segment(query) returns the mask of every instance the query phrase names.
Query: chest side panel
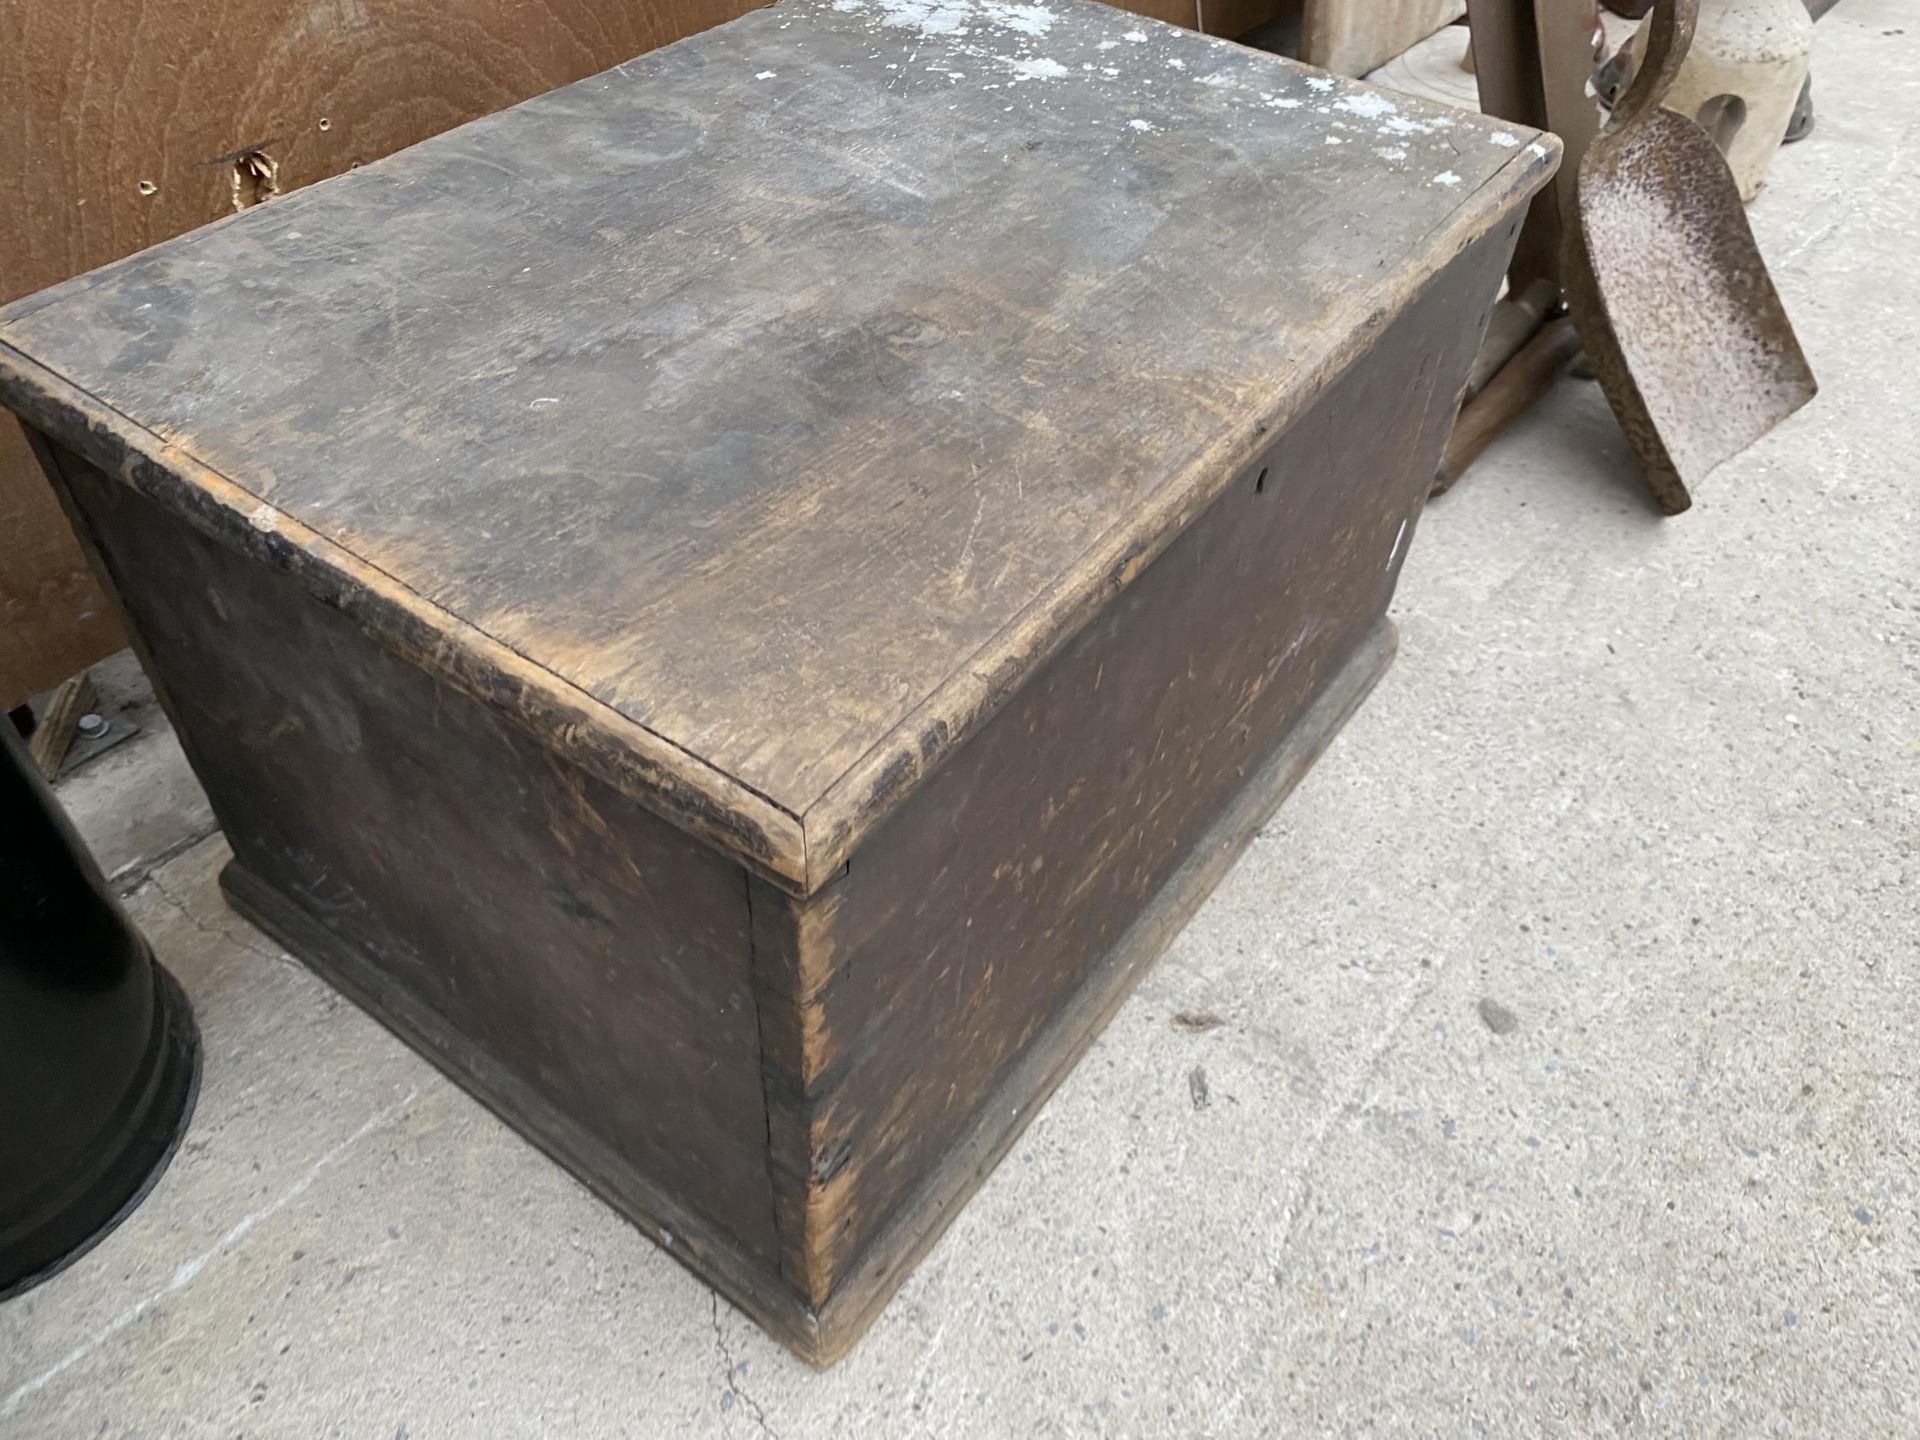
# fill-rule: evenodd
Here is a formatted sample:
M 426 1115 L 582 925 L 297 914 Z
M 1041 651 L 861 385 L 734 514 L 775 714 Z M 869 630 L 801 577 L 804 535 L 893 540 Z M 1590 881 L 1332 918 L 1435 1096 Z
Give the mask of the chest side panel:
M 761 926 L 762 1026 L 769 1025 L 770 1121 L 791 1274 L 818 1302 L 829 1298 L 897 1208 L 916 1193 L 975 1115 L 1010 1068 L 1146 908 L 1194 844 L 1382 620 L 1514 233 L 1510 224 L 1456 260 L 1242 477 L 856 853 L 845 876 L 807 902 L 782 902 L 782 926 Z
M 56 452 L 66 485 L 119 590 L 197 772 L 245 873 L 368 961 L 368 970 L 346 978 L 382 1019 L 423 1010 L 437 1017 L 438 1039 L 457 1048 L 455 1073 L 506 1074 L 586 1134 L 613 1160 L 594 1180 L 624 1199 L 624 1176 L 635 1175 L 743 1251 L 773 1255 L 744 872 L 481 705 L 386 652 L 350 621 L 70 455 Z

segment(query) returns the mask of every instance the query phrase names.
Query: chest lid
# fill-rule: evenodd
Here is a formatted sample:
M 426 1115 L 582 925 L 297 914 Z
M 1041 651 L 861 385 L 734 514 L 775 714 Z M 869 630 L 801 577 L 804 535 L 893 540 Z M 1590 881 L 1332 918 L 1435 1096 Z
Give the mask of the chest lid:
M 1552 138 L 1334 79 L 1272 56 L 1078 0 L 789 0 L 28 298 L 0 314 L 0 391 L 62 440 L 209 526 L 227 530 L 482 693 L 544 699 L 633 761 L 639 788 L 789 885 L 814 888 L 926 769 L 1174 534 L 1438 266 L 1544 183 L 1558 155 Z

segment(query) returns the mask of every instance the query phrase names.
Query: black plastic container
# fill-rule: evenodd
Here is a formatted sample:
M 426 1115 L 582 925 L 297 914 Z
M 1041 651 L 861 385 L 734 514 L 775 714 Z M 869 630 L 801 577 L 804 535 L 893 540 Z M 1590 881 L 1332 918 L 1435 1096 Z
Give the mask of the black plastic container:
M 181 987 L 161 968 L 113 895 L 29 758 L 10 721 L 0 722 L 0 988 L 0 1300 L 29 1288 L 83 1254 L 138 1204 L 166 1167 L 191 1116 L 199 1079 L 199 1035 Z

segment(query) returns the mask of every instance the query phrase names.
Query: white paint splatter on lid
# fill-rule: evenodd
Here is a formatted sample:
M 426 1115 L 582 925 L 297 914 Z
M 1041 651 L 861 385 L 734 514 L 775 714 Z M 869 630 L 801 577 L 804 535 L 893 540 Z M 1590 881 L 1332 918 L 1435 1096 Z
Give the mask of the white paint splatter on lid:
M 1491 144 L 1503 148 L 1517 148 L 1520 142 L 1516 136 L 1507 131 L 1496 131 L 1489 138 Z
M 1128 121 L 1129 127 L 1135 130 L 1150 133 L 1158 133 L 1158 127 L 1143 118 L 1135 118 Z
M 1050 33 L 1055 20 L 1054 14 L 1046 6 L 1006 3 L 1002 0 L 985 0 L 981 7 L 988 17 L 998 22 L 1002 27 L 1037 37 Z
M 1006 60 L 1017 81 L 1036 79 L 1055 79 L 1065 77 L 1071 73 L 1066 66 L 1048 57 L 1026 57 Z
M 757 73 L 755 77 L 758 80 L 763 80 L 776 78 L 777 72 L 769 70 L 765 70 Z
M 1326 93 L 1334 89 L 1336 83 L 1331 77 L 1315 76 L 1305 80 L 1308 87 L 1319 93 Z
M 867 9 L 879 10 L 882 24 L 895 28 L 911 29 L 927 35 L 962 35 L 967 33 L 967 22 L 973 15 L 974 7 L 969 0 L 834 0 L 833 8 L 838 12 L 849 13 Z
M 1451 188 L 1462 184 L 1462 177 L 1451 171 L 1445 171 L 1434 176 L 1432 183 Z
M 1363 92 L 1342 97 L 1335 104 L 1335 108 L 1366 118 L 1375 119 L 1398 112 L 1398 106 L 1383 96 L 1372 92 Z

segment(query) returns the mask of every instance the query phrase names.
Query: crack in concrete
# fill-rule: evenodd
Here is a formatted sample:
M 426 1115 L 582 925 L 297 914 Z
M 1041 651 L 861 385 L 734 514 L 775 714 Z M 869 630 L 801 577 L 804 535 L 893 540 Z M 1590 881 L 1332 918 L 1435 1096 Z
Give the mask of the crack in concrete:
M 225 941 L 258 957 L 276 964 L 292 963 L 283 952 L 265 949 L 251 939 L 222 926 L 214 925 L 204 921 L 181 899 L 174 894 L 156 872 L 147 877 L 147 881 L 178 914 L 202 934 Z
M 716 1347 L 723 1363 L 723 1383 L 727 1394 L 745 1410 L 760 1433 L 779 1440 L 778 1432 L 772 1428 L 761 1405 L 736 1382 L 735 1377 L 738 1368 L 725 1337 L 719 1313 L 719 1295 L 710 1293 L 711 1319 Z
M 151 878 L 154 873 L 210 837 L 219 833 L 218 822 L 210 822 L 207 827 L 185 837 L 161 850 L 158 854 L 131 862 L 114 873 L 109 879 L 114 892 L 123 898 L 133 894 Z
M 1434 991 L 1438 976 L 1437 969 L 1426 983 L 1416 981 L 1351 1082 L 1343 1087 L 1338 1099 L 1326 1109 L 1290 1169 L 1300 1177 L 1297 1192 L 1286 1208 L 1286 1226 L 1278 1247 L 1271 1258 L 1270 1269 L 1277 1268 L 1293 1244 L 1313 1194 L 1313 1177 L 1336 1124 L 1344 1117 L 1357 1112 L 1358 1103 L 1398 1039 L 1405 1024 L 1422 999 Z

